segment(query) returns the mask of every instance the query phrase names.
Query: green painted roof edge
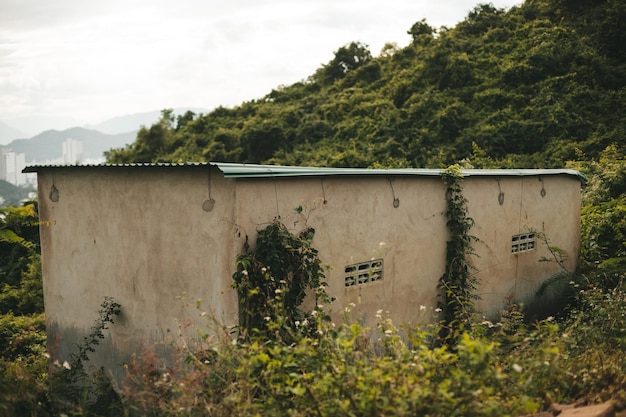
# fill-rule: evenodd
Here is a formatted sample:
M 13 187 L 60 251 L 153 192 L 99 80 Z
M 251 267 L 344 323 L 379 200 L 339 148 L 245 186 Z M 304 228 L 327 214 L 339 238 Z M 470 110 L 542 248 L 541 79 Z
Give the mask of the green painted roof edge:
M 183 163 L 140 163 L 118 164 L 68 165 L 37 165 L 27 166 L 22 172 L 37 172 L 44 169 L 55 169 L 68 168 L 72 169 L 87 168 L 113 168 L 128 167 L 132 168 L 151 167 L 185 167 L 196 166 L 200 167 L 215 166 L 222 172 L 226 178 L 251 178 L 317 176 L 326 176 L 349 175 L 357 176 L 368 175 L 399 176 L 440 176 L 445 170 L 441 169 L 407 168 L 383 169 L 311 167 L 249 164 L 217 162 L 187 162 Z M 547 175 L 565 175 L 577 177 L 582 183 L 586 183 L 586 177 L 581 172 L 570 169 L 461 169 L 460 174 L 465 177 L 479 176 L 498 177 L 538 176 Z
M 440 176 L 446 170 L 440 169 L 402 168 L 388 169 L 344 168 L 310 167 L 245 164 L 211 162 L 211 165 L 217 166 L 226 178 L 254 178 L 277 177 L 312 176 L 357 175 L 415 176 Z M 581 182 L 586 183 L 586 178 L 581 172 L 570 169 L 461 169 L 460 172 L 463 177 L 479 176 L 500 177 L 508 177 L 554 175 L 567 175 L 577 177 Z

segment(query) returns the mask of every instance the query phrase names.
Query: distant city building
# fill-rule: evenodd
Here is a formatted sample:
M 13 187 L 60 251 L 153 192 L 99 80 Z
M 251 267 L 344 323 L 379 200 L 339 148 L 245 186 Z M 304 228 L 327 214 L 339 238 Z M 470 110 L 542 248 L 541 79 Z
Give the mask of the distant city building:
M 63 142 L 63 163 L 71 165 L 79 164 L 82 162 L 83 150 L 83 142 L 69 138 Z
M 21 172 L 26 166 L 25 157 L 25 153 L 16 153 L 9 150 L 3 150 L 0 154 L 0 179 L 4 180 L 14 185 L 18 186 L 25 185 L 27 181 L 27 175 Z

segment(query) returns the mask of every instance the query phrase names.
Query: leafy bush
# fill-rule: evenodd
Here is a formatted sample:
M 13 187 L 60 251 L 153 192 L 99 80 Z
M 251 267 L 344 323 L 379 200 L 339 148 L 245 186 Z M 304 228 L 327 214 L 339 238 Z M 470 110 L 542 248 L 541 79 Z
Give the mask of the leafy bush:
M 487 416 L 520 415 L 535 412 L 555 401 L 565 402 L 582 398 L 593 402 L 611 397 L 623 402 L 622 394 L 626 388 L 625 367 L 620 353 L 623 343 L 613 347 L 611 339 L 591 350 L 585 331 L 594 332 L 599 336 L 616 325 L 625 326 L 624 317 L 611 321 L 604 315 L 597 319 L 603 324 L 575 321 L 560 323 L 551 318 L 529 326 L 524 323 L 521 313 L 513 311 L 498 324 L 483 322 L 460 336 L 454 349 L 445 346 L 433 347 L 432 340 L 440 332 L 437 325 L 424 328 L 397 329 L 390 319 L 379 313 L 377 329 L 369 329 L 349 320 L 336 327 L 324 320 L 315 320 L 316 337 L 303 337 L 292 343 L 270 340 L 239 343 L 228 338 L 216 339 L 206 347 L 211 356 L 182 352 L 176 366 L 167 368 L 151 353 L 138 358 L 131 367 L 122 393 L 128 415 L 223 415 L 233 416 L 256 415 L 330 416 L 437 415 Z M 601 300 L 599 309 L 605 308 L 616 299 L 612 297 Z
M 0 416 L 33 415 L 48 415 L 45 411 L 48 407 L 47 393 L 47 365 L 45 323 L 43 314 L 32 316 L 15 316 L 11 313 L 0 316 Z
M 246 252 L 237 258 L 237 270 L 233 275 L 233 286 L 237 291 L 239 297 L 240 323 L 240 335 L 244 338 L 257 334 L 266 335 L 270 327 L 270 322 L 274 323 L 273 330 L 280 333 L 285 337 L 293 330 L 299 330 L 296 324 L 304 322 L 308 316 L 300 307 L 307 294 L 307 290 L 313 290 L 315 305 L 329 300 L 325 291 L 324 270 L 317 251 L 311 244 L 315 232 L 313 228 L 306 228 L 296 235 L 290 232 L 284 224 L 276 220 L 258 233 L 255 250 L 246 247 Z M 303 211 L 300 206 L 297 211 Z M 275 325 L 280 322 L 280 326 Z

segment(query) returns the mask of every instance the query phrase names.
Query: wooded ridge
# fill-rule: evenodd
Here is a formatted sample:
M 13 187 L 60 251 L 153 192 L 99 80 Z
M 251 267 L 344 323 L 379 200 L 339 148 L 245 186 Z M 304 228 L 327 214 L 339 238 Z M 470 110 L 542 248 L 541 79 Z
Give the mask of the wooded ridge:
M 412 38 L 411 44 L 403 49 L 388 43 L 377 57 L 372 56 L 366 45 L 356 42 L 340 47 L 332 59 L 304 81 L 274 89 L 265 96 L 231 108 L 220 107 L 204 115 L 190 112 L 176 117 L 166 109 L 160 121 L 139 131 L 135 143 L 106 153 L 108 163 L 147 162 L 219 161 L 341 167 L 443 167 L 464 160 L 475 167 L 561 167 L 582 155 L 593 158 L 610 144 L 622 142 L 626 132 L 625 82 L 626 4 L 617 0 L 529 0 L 507 11 L 486 4 L 478 5 L 454 28 L 433 28 L 424 20 L 417 21 L 408 31 Z

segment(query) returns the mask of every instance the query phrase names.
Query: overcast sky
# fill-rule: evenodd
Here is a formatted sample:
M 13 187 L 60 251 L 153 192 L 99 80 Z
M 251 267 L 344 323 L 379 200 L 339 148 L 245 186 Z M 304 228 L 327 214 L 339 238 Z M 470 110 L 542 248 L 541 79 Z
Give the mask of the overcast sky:
M 210 110 L 220 105 L 231 107 L 263 96 L 279 85 L 288 85 L 306 78 L 318 68 L 332 59 L 334 51 L 353 40 L 368 45 L 373 55 L 377 56 L 386 42 L 396 42 L 401 48 L 411 42 L 407 31 L 415 22 L 424 18 L 432 27 L 453 26 L 481 1 L 462 0 L 167 0 L 0 0 L 0 121 L 23 130 L 29 126 L 38 133 L 37 123 L 44 121 L 52 128 L 60 129 L 83 124 L 95 124 L 115 116 L 178 107 L 198 107 Z M 491 4 L 506 9 L 521 2 L 512 0 L 494 0 Z

